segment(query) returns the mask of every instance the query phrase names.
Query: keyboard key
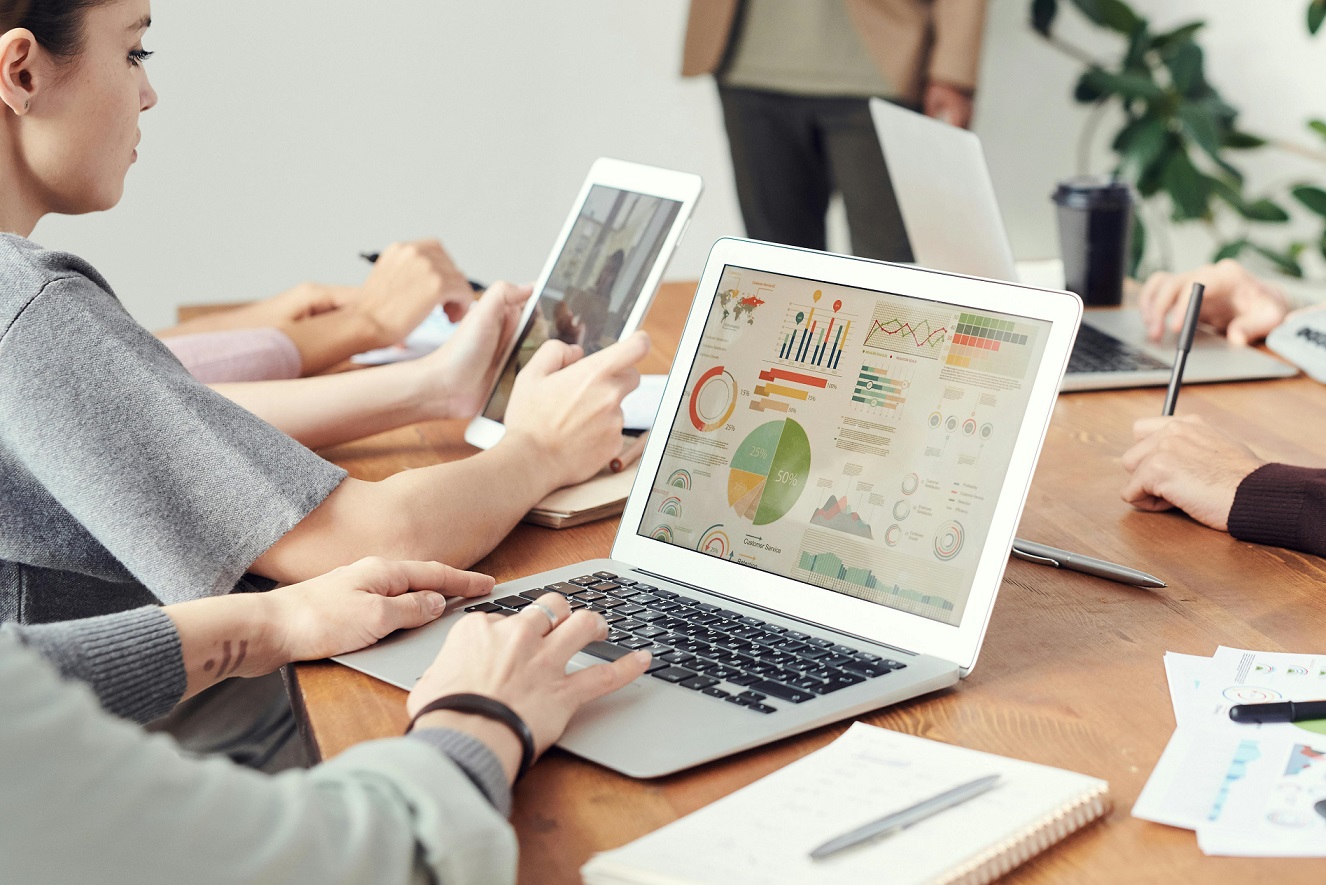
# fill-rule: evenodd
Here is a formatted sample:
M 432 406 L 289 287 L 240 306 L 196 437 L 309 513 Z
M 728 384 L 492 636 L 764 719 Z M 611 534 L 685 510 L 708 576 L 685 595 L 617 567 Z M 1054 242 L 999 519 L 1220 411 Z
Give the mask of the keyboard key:
M 657 592 L 659 588 L 647 584 L 637 583 L 635 586 L 641 591 L 647 593 L 652 593 Z
M 656 602 L 661 598 L 644 592 L 641 592 L 630 598 L 632 602 L 645 606 L 651 605 Z
M 665 619 L 668 615 L 656 610 L 650 609 L 636 614 L 634 617 L 638 620 L 646 622 L 651 622 Z
M 596 602 L 605 598 L 605 594 L 591 589 L 587 589 L 574 594 L 572 598 L 580 600 L 586 603 Z
M 597 583 L 601 580 L 596 577 L 591 575 L 586 575 L 569 579 L 569 583 L 585 586 L 596 583 Z
M 754 691 L 775 697 L 793 703 L 801 703 L 814 698 L 815 694 L 809 691 L 782 684 L 771 680 L 762 680 L 752 684 L 749 688 Z
M 617 607 L 616 612 L 626 615 L 633 615 L 647 610 L 644 607 L 632 602 L 627 602 Z
M 739 696 L 755 702 L 766 700 L 766 695 L 753 691 L 748 690 L 739 694 Z
M 712 688 L 718 684 L 718 680 L 711 677 L 701 675 L 697 675 L 681 681 L 679 684 L 686 688 L 694 690 L 703 690 Z M 722 694 L 726 695 L 727 691 Z
M 651 675 L 666 682 L 674 683 L 678 683 L 696 676 L 695 672 L 686 668 L 674 666 L 668 666 L 652 673 Z
M 610 610 L 626 605 L 625 601 L 609 595 L 605 595 L 603 599 L 599 600 L 596 604 L 600 609 L 606 610 Z
M 547 594 L 549 591 L 545 588 L 541 587 L 523 591 L 519 595 L 529 600 L 534 601 Z M 576 588 L 577 592 L 580 588 Z
M 711 614 L 720 611 L 720 607 L 709 603 L 699 602 L 693 602 L 692 606 L 703 612 Z
M 582 601 L 574 599 L 570 599 L 569 602 L 569 607 L 572 612 L 588 607 L 586 603 Z
M 643 626 L 632 631 L 635 635 L 651 639 L 668 633 L 667 630 L 654 626 Z
M 751 673 L 741 673 L 727 677 L 726 681 L 735 685 L 742 686 L 747 686 L 760 681 L 760 677 Z
M 595 583 L 588 586 L 589 590 L 601 593 L 611 592 L 620 589 L 620 585 L 609 581 Z
M 807 676 L 801 676 L 788 680 L 787 684 L 793 687 L 810 691 L 816 694 L 821 694 L 825 693 L 822 689 L 826 687 L 827 683 L 823 680 Z
M 670 663 L 677 665 L 688 665 L 697 660 L 696 657 L 692 654 L 681 651 L 673 651 L 661 657 Z
M 610 642 L 618 642 L 624 639 L 631 638 L 633 635 L 615 628 L 610 630 L 607 639 Z
M 500 613 L 505 611 L 502 607 L 489 602 L 484 602 L 464 608 L 465 612 Z
M 605 621 L 611 625 L 619 622 L 625 620 L 625 616 L 610 612 L 604 615 Z
M 728 692 L 722 689 L 714 687 L 709 687 L 707 688 L 701 689 L 702 693 L 716 698 L 725 699 L 730 696 Z
M 548 585 L 543 588 L 545 592 L 555 592 L 568 596 L 579 592 L 584 588 L 579 585 L 567 582 L 559 582 L 559 583 Z
M 763 629 L 768 632 L 781 634 L 787 632 L 787 628 L 773 624 L 766 624 Z
M 679 594 L 669 590 L 662 589 L 655 587 L 648 587 L 647 591 L 661 598 L 668 599 L 675 599 L 679 598 Z
M 830 640 L 817 637 L 808 637 L 805 641 L 809 644 L 819 648 L 828 649 L 832 648 L 833 644 Z
M 647 639 L 636 637 L 621 640 L 619 644 L 625 648 L 632 650 L 637 650 L 649 647 L 653 644 Z
M 636 588 L 623 586 L 614 591 L 610 591 L 611 595 L 624 600 L 629 600 L 641 594 Z
M 855 656 L 857 660 L 872 662 L 876 662 L 882 660 L 880 656 L 864 652 L 860 652 Z
M 825 684 L 825 689 L 820 693 L 828 693 L 865 682 L 864 677 L 848 673 L 839 672 L 830 676 Z
M 843 664 L 841 669 L 847 672 L 855 673 L 870 678 L 875 678 L 892 672 L 892 668 L 881 662 L 876 663 L 852 660 Z
M 605 571 L 598 571 L 592 576 L 606 580 L 613 580 L 618 576 L 614 573 Z
M 632 650 L 603 641 L 593 641 L 581 650 L 593 656 L 609 661 L 614 661 L 630 653 Z
M 519 610 L 531 604 L 532 600 L 527 599 L 517 595 L 518 596 L 509 596 L 494 601 L 499 605 L 512 610 Z
M 889 659 L 881 662 L 893 670 L 900 670 L 906 668 L 907 664 L 894 660 Z
M 644 622 L 631 618 L 618 623 L 617 628 L 623 630 L 632 631 L 637 628 L 644 626 Z
M 666 668 L 670 666 L 668 663 L 659 659 L 654 658 L 644 672 L 647 674 L 651 674 L 658 670 Z
M 624 586 L 634 586 L 637 582 L 631 579 L 625 578 L 618 576 L 613 579 L 617 584 Z
M 748 706 L 748 709 L 764 714 L 768 714 L 776 712 L 776 708 L 766 704 L 760 703 L 753 703 Z
M 855 656 L 858 653 L 857 650 L 849 646 L 839 644 L 833 646 L 832 649 L 839 654 L 847 656 L 850 658 Z
M 745 707 L 749 706 L 752 702 L 738 696 L 730 695 L 722 699 L 725 701 L 740 706 Z

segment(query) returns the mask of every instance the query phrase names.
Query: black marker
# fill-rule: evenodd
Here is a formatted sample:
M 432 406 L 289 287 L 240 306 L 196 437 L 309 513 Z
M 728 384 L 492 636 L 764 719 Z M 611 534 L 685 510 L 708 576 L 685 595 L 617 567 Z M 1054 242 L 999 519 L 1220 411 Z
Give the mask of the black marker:
M 1290 701 L 1253 704 L 1243 704 L 1232 706 L 1229 711 L 1229 718 L 1235 722 L 1253 724 L 1295 722 L 1309 720 L 1326 719 L 1326 701 L 1316 701 L 1294 702 Z
M 380 252 L 360 252 L 360 257 L 370 263 L 376 263 L 380 256 Z M 478 292 L 483 292 L 487 289 L 486 285 L 473 279 L 467 280 L 473 291 Z

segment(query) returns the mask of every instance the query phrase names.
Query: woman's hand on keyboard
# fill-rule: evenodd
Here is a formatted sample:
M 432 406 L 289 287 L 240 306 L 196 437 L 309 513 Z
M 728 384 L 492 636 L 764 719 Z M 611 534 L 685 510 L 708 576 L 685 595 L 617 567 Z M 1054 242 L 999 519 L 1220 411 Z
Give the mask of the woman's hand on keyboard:
M 1200 320 L 1213 326 L 1235 344 L 1246 345 L 1259 341 L 1283 321 L 1289 310 L 1289 301 L 1282 292 L 1259 279 L 1232 258 L 1184 274 L 1154 273 L 1145 282 L 1139 296 L 1139 305 L 1150 339 L 1159 341 L 1166 331 L 1177 333 L 1181 328 L 1193 282 L 1201 282 L 1205 288 Z

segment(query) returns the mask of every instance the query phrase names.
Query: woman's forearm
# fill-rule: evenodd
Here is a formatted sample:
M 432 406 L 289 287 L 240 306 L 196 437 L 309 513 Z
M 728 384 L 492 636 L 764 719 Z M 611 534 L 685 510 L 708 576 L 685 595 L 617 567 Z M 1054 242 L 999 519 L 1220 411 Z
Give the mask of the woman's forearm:
M 177 630 L 186 681 L 183 698 L 190 697 L 222 680 L 233 676 L 252 677 L 267 674 L 290 662 L 279 626 L 283 621 L 278 611 L 279 600 L 270 593 L 255 593 L 206 598 L 172 605 L 163 609 Z
M 312 512 L 251 565 L 252 572 L 285 582 L 299 581 L 366 556 L 439 561 L 460 568 L 468 567 L 492 550 L 534 505 L 562 483 L 546 456 L 534 446 L 508 439 L 494 448 L 457 461 L 401 472 L 377 483 L 347 479 Z
M 443 417 L 444 404 L 431 399 L 423 371 L 414 365 L 404 363 L 337 374 L 298 379 L 211 385 L 214 390 L 310 448 L 330 446 L 420 421 Z

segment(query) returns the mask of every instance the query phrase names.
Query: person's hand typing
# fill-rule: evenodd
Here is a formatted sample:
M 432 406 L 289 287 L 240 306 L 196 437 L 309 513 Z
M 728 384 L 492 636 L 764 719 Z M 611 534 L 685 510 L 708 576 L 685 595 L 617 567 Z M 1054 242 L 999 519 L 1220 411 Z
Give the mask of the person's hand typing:
M 1283 321 L 1289 310 L 1289 301 L 1283 293 L 1257 278 L 1232 258 L 1182 274 L 1159 272 L 1152 274 L 1143 285 L 1137 302 L 1151 340 L 1160 340 L 1166 331 L 1178 332 L 1182 325 L 1192 284 L 1200 281 L 1205 287 L 1200 318 L 1226 335 L 1231 342 L 1242 345 L 1258 342 Z
M 412 718 L 432 701 L 451 694 L 474 693 L 503 703 L 523 719 L 533 733 L 537 752 L 542 753 L 563 733 L 572 715 L 583 705 L 622 687 L 645 672 L 652 656 L 647 652 L 635 652 L 610 663 L 598 664 L 567 674 L 569 658 L 592 641 L 605 638 L 609 629 L 602 615 L 583 609 L 573 614 L 565 597 L 547 593 L 536 601 L 553 616 L 533 605 L 512 616 L 472 613 L 457 621 L 436 659 L 416 684 L 407 701 L 407 711 Z M 442 710 L 420 716 L 415 728 L 446 727 L 468 732 L 491 746 L 513 779 L 520 754 L 520 745 L 506 725 L 456 711 Z
M 490 593 L 495 581 L 489 576 L 461 570 L 436 562 L 390 561 L 371 556 L 312 579 L 273 590 L 264 596 L 271 607 L 268 619 L 283 661 L 315 660 L 364 648 L 398 629 L 414 628 L 430 622 L 441 616 L 448 597 L 473 597 Z
M 401 342 L 423 321 L 434 307 L 441 305 L 453 323 L 465 315 L 474 299 L 473 291 L 467 279 L 437 240 L 422 240 L 409 243 L 394 243 L 382 251 L 356 297 L 346 305 L 346 309 L 357 311 L 371 324 L 379 346 L 387 346 Z

